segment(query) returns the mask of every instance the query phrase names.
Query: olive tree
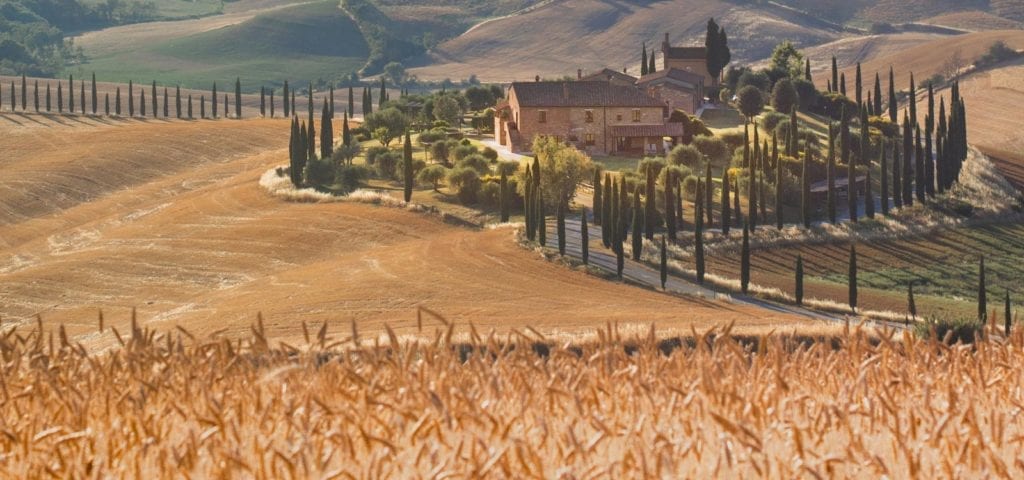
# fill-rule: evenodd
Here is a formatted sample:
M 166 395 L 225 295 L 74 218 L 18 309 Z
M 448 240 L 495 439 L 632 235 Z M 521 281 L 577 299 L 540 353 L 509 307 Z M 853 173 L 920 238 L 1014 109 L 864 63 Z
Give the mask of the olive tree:
M 373 136 L 381 142 L 385 147 L 389 147 L 392 141 L 404 134 L 409 127 L 410 123 L 410 119 L 398 109 L 391 107 L 371 113 L 365 117 L 365 126 L 368 131 L 372 132 Z

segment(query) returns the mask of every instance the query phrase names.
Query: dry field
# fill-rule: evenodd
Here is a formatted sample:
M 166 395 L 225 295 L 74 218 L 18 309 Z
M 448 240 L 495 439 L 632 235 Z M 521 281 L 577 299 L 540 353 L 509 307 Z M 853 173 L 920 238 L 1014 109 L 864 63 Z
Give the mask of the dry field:
M 1019 29 L 1024 28 L 1024 26 L 1021 22 L 997 16 L 990 13 L 979 11 L 964 11 L 944 14 L 922 20 L 922 23 L 944 26 L 972 31 L 998 30 Z
M 591 341 L 573 346 L 536 341 L 520 335 L 481 335 L 469 343 L 454 343 L 441 328 L 432 341 L 404 342 L 397 336 L 384 336 L 376 349 L 342 332 L 309 327 L 309 336 L 291 346 L 268 342 L 260 325 L 245 340 L 193 339 L 183 330 L 160 333 L 139 327 L 95 333 L 125 344 L 93 355 L 58 332 L 6 328 L 0 339 L 2 392 L 0 420 L 3 477 L 278 478 L 1019 478 L 1024 472 L 1018 449 L 1024 439 L 1023 330 L 1007 339 L 997 332 L 973 347 L 921 341 L 910 335 L 873 341 L 859 330 L 815 343 L 796 343 L 790 336 L 751 337 L 742 345 L 720 330 L 717 335 L 657 341 L 657 335 L 622 336 L 610 328 Z
M 275 338 L 294 339 L 300 335 L 299 319 L 345 325 L 355 320 L 363 331 L 379 331 L 387 321 L 400 332 L 412 331 L 418 306 L 430 308 L 463 327 L 470 320 L 483 330 L 529 324 L 545 332 L 581 332 L 609 322 L 686 330 L 734 321 L 753 332 L 775 328 L 820 326 L 772 312 L 717 302 L 678 298 L 602 280 L 546 261 L 514 244 L 512 229 L 478 231 L 447 225 L 436 218 L 399 209 L 349 203 L 288 203 L 266 194 L 256 182 L 263 172 L 286 161 L 287 120 L 199 121 L 130 121 L 114 123 L 89 118 L 0 115 L 0 165 L 6 173 L 0 181 L 0 311 L 4 323 L 30 321 L 39 313 L 47 324 L 65 323 L 73 336 L 92 332 L 101 307 L 109 324 L 125 326 L 133 306 L 143 324 L 167 329 L 179 324 L 201 335 L 225 328 L 231 337 L 245 332 L 259 311 L 263 313 L 268 330 Z
M 577 69 L 592 71 L 606 67 L 619 70 L 625 67 L 638 74 L 642 42 L 647 41 L 648 51 L 659 50 L 665 33 L 669 32 L 674 45 L 703 45 L 707 19 L 713 17 L 726 28 L 733 50 L 733 61 L 747 61 L 767 57 L 777 42 L 789 39 L 815 44 L 833 40 L 834 33 L 801 26 L 767 11 L 723 1 L 678 0 L 646 3 L 587 0 L 564 0 L 524 14 L 488 22 L 436 48 L 427 65 L 409 71 L 424 79 L 438 80 L 446 78 L 461 79 L 475 73 L 481 80 L 501 82 L 531 80 L 537 75 L 552 77 L 575 74 Z

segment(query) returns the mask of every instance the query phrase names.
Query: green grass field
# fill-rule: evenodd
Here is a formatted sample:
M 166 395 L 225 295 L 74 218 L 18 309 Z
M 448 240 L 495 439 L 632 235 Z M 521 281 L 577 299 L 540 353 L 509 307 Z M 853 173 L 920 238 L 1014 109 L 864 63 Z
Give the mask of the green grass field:
M 332 80 L 359 69 L 366 60 L 370 50 L 356 26 L 338 7 L 334 0 L 301 5 L 259 15 L 242 23 L 158 43 L 126 46 L 118 51 L 93 57 L 78 69 L 84 72 L 96 72 L 98 76 L 112 81 L 143 80 L 155 79 L 162 83 L 177 84 L 192 88 L 206 88 L 214 81 L 226 82 L 240 76 L 250 92 L 260 85 L 280 85 L 287 77 L 294 86 L 321 79 Z
M 171 20 L 202 17 L 215 14 L 222 13 L 225 5 L 224 0 L 159 0 L 151 2 L 155 9 L 155 20 Z M 97 5 L 109 3 L 106 0 L 86 0 L 80 3 L 88 5 Z

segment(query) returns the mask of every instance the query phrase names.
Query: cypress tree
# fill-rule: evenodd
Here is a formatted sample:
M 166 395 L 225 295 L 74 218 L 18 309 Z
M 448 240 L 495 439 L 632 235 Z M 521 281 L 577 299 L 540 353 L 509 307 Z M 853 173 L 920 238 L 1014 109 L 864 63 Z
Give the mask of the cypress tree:
M 894 139 L 892 143 L 892 151 L 893 157 L 891 169 L 892 171 L 892 185 L 891 189 L 893 198 L 893 206 L 898 209 L 902 207 L 902 177 L 901 173 L 902 169 L 900 161 L 900 144 Z
M 847 95 L 845 72 L 844 72 L 840 74 L 840 79 L 839 90 L 840 94 L 846 97 Z
M 49 83 L 47 83 L 46 88 L 46 92 L 45 107 L 47 112 L 51 112 L 51 87 Z
M 27 79 L 24 73 L 21 80 L 21 101 L 22 111 L 27 111 Z M 72 86 L 73 89 L 73 83 Z
M 803 303 L 804 290 L 803 281 L 804 272 L 802 255 L 798 254 L 795 271 L 795 299 L 797 305 L 802 305 Z
M 768 221 L 767 208 L 767 199 L 764 181 L 767 172 L 768 142 L 765 138 L 761 151 L 760 166 L 758 170 L 758 192 L 760 212 L 760 218 L 762 222 L 767 223 Z M 708 207 L 710 210 L 710 202 Z
M 329 107 L 325 101 L 322 108 L 321 129 L 321 158 L 326 159 L 330 158 L 333 153 L 333 144 L 334 140 L 333 129 L 333 123 Z M 411 163 L 412 151 L 410 142 L 408 149 L 410 176 L 409 182 L 411 183 Z M 411 184 L 409 188 L 411 194 Z M 408 132 L 407 137 L 408 140 Z
M 295 96 L 295 91 L 294 88 L 291 92 L 290 100 L 291 110 L 292 115 L 297 115 L 296 101 Z
M 347 113 L 349 118 L 354 118 L 354 94 L 353 87 L 350 85 L 348 88 L 348 96 Z
M 618 278 L 621 280 L 623 279 L 624 263 L 623 235 L 620 228 L 616 228 L 613 237 L 613 250 L 616 255 L 616 270 Z M 620 211 L 617 213 L 616 218 L 621 219 L 624 212 L 621 213 L 621 206 L 616 208 Z
M 17 108 L 16 100 L 16 96 L 15 83 L 12 81 L 10 85 L 10 97 L 11 112 L 15 112 Z
M 620 191 L 619 199 L 620 203 L 619 208 L 622 213 L 619 217 L 619 228 L 621 232 L 620 239 L 624 244 L 629 227 L 628 222 L 628 218 L 626 215 L 630 208 L 629 199 L 627 192 L 627 185 L 625 181 L 619 183 Z
M 205 119 L 206 117 L 206 108 L 205 95 L 201 95 L 200 100 L 200 118 Z
M 730 201 L 730 181 L 728 172 L 729 170 L 727 165 L 723 170 L 722 179 L 721 201 L 722 209 L 722 214 L 721 223 L 723 235 L 728 235 L 731 222 L 732 223 Z
M 919 125 L 915 125 L 915 191 L 918 202 L 925 202 L 925 167 L 924 152 L 921 140 L 921 131 Z
M 985 267 L 984 258 L 983 254 L 980 258 L 979 270 L 978 299 L 978 317 L 979 321 L 984 322 L 987 320 L 987 307 L 986 290 Z
M 347 112 L 345 112 L 343 118 L 343 126 L 342 135 L 343 145 L 347 146 L 351 145 L 351 136 L 349 128 L 349 117 Z
M 916 317 L 917 313 L 916 304 L 913 291 L 913 281 L 908 284 L 908 312 L 911 316 L 911 319 L 916 322 Z
M 190 121 L 191 120 L 193 119 L 193 102 L 191 94 L 188 95 L 187 112 L 187 117 Z
M 707 226 L 709 228 L 713 228 L 714 224 L 713 207 L 713 182 L 710 162 L 706 163 L 705 185 L 705 189 L 704 191 L 705 197 L 704 201 Z
M 116 87 L 115 98 L 115 114 L 118 116 L 122 115 L 121 114 L 121 100 L 120 87 Z
M 92 114 L 96 115 L 97 111 L 98 101 L 98 94 L 97 89 L 96 76 L 93 71 L 91 81 L 91 101 L 92 99 L 91 108 Z
M 784 184 L 782 164 L 778 157 L 778 150 L 773 146 L 773 164 L 775 168 L 775 203 L 774 207 L 776 219 L 776 225 L 778 230 L 782 230 L 784 223 L 784 211 L 783 204 Z M 775 137 L 773 134 L 773 145 L 775 144 Z
M 414 176 L 413 167 L 413 155 L 411 139 L 409 132 L 407 131 L 405 136 L 405 140 L 403 148 L 403 166 L 404 188 L 404 201 L 408 204 L 411 200 L 413 189 Z M 329 112 L 325 103 L 324 112 L 328 127 L 321 127 L 325 131 L 330 125 Z M 329 156 L 324 158 L 329 158 Z
M 613 196 L 616 190 L 612 184 L 611 176 L 606 173 L 604 180 L 604 191 L 602 199 L 602 204 L 601 208 L 603 213 L 602 228 L 602 243 L 607 249 L 611 244 L 611 231 L 615 228 L 614 209 L 615 202 Z
M 928 83 L 928 93 L 927 110 L 925 118 L 924 147 L 923 153 L 924 171 L 924 180 L 925 194 L 931 198 L 935 198 L 935 166 L 932 153 L 933 153 L 932 137 L 935 127 L 934 115 L 935 117 L 934 90 L 932 84 Z
M 40 106 L 39 89 L 38 84 L 38 80 L 34 81 L 33 95 L 33 99 L 34 111 L 39 114 Z
M 269 106 L 270 118 L 275 118 L 275 109 L 274 90 L 272 87 L 269 91 Z
M 738 174 L 733 177 L 734 184 L 733 197 L 733 206 L 732 211 L 734 214 L 734 226 L 739 226 L 742 222 L 742 215 L 740 197 L 739 175 Z
M 666 289 L 667 277 L 668 272 L 667 265 L 667 243 L 664 234 L 661 238 L 660 265 L 660 275 L 661 287 L 663 291 Z
M 895 90 L 895 84 L 893 68 L 890 66 L 889 77 L 889 82 L 888 111 L 890 122 L 896 124 L 898 121 L 897 115 L 898 103 Z
M 813 82 L 813 80 L 811 72 L 811 66 L 809 58 L 805 58 L 805 68 L 804 77 L 806 81 L 814 83 Z
M 241 90 L 240 77 L 236 77 L 235 92 L 235 119 L 242 119 L 241 108 Z M 312 112 L 312 102 L 310 109 Z
M 750 231 L 749 224 L 745 223 L 743 230 L 743 235 L 741 251 L 741 292 L 746 295 L 748 292 L 750 280 L 750 256 L 749 235 Z
M 260 94 L 260 116 L 265 118 L 266 114 L 266 94 L 265 87 L 261 85 Z
M 852 312 L 856 312 L 858 300 L 857 275 L 857 261 L 855 244 L 851 242 L 850 249 L 848 281 L 849 293 L 849 305 Z
M 697 282 L 703 285 L 705 277 L 705 258 L 703 233 L 703 200 L 701 195 L 703 187 L 701 180 L 698 179 L 696 190 L 694 214 L 694 253 Z
M 797 155 L 799 146 L 798 143 L 798 132 L 797 109 L 795 105 L 790 114 L 790 130 L 787 142 L 787 147 L 786 154 L 791 157 L 795 158 Z
M 58 82 L 57 97 L 57 105 L 59 113 L 63 113 L 64 106 L 63 99 L 63 94 L 62 83 Z M 11 88 L 11 94 L 12 112 L 14 109 L 14 85 L 12 81 Z
M 307 100 L 307 112 L 310 124 L 312 124 L 313 120 L 314 110 L 313 87 L 310 81 Z
M 81 114 L 86 115 L 86 102 L 85 87 L 85 83 L 83 79 L 80 83 L 80 108 Z
M 644 41 L 642 45 L 641 69 L 641 76 L 648 75 L 649 71 L 648 57 L 646 49 L 646 44 Z
M 182 101 L 180 85 L 176 86 L 175 102 L 175 106 L 176 118 L 180 119 L 182 116 Z
M 333 117 L 335 111 L 334 90 L 334 86 L 332 82 L 329 89 L 329 112 L 331 117 Z
M 146 107 L 145 94 L 145 90 L 141 88 L 140 89 L 140 114 L 141 118 L 146 116 L 146 112 L 145 107 Z
M 164 86 L 163 93 L 163 115 L 165 119 L 169 117 L 169 98 L 168 89 Z
M 535 234 L 533 214 L 533 208 L 534 204 L 533 197 L 533 186 L 531 169 L 529 165 L 527 165 L 524 177 L 524 216 L 526 235 L 528 240 L 532 242 L 535 238 Z
M 151 86 L 151 106 L 152 116 L 157 119 L 158 116 L 158 98 L 157 85 L 155 79 Z
M 546 246 L 546 218 L 545 207 L 543 197 L 543 191 L 539 185 L 535 185 L 536 196 L 535 200 L 537 213 L 536 220 L 538 227 L 538 235 L 540 246 Z
M 499 195 L 499 205 L 500 223 L 506 223 L 509 221 L 508 189 L 507 174 L 503 168 L 500 172 Z
M 878 116 L 882 116 L 882 93 L 880 80 L 880 76 L 876 71 L 875 85 L 874 83 L 873 106 L 872 104 L 873 111 L 873 115 Z
M 755 229 L 757 221 L 756 166 L 756 160 L 759 156 L 759 150 L 758 129 L 755 123 L 754 130 L 754 150 L 751 157 L 748 161 L 748 196 L 747 217 L 751 229 Z
M 880 159 L 880 178 L 881 196 L 880 198 L 882 214 L 888 217 L 889 211 L 889 199 L 888 168 L 886 147 L 884 134 L 879 141 L 879 146 L 881 154 Z
M 917 126 L 918 122 L 916 110 L 916 89 L 913 72 L 911 72 L 910 77 L 910 87 L 908 99 L 908 104 L 910 115 L 910 121 L 912 125 Z
M 307 154 L 309 161 L 316 159 L 316 131 L 314 123 L 311 120 L 308 125 L 307 134 Z M 225 108 L 225 112 L 228 112 L 227 108 Z M 227 97 L 225 94 L 225 100 Z
M 289 87 L 288 80 L 285 80 L 284 83 L 282 96 L 283 102 L 284 111 L 284 115 L 286 118 L 292 115 L 290 113 L 289 94 Z
M 855 97 L 857 105 L 861 108 L 864 108 L 865 106 L 863 102 L 863 93 L 862 76 L 861 65 L 859 61 L 856 65 L 855 82 Z
M 750 164 L 750 153 L 749 122 L 745 122 L 744 128 L 743 147 L 744 150 L 743 165 L 744 168 L 749 168 Z
M 677 232 L 683 230 L 685 227 L 684 212 L 683 205 L 682 180 L 676 176 L 673 181 L 672 185 L 675 190 L 674 198 L 676 203 L 675 209 L 676 221 L 676 228 Z
M 650 55 L 649 60 L 648 72 L 649 74 L 654 73 L 657 71 L 655 59 L 655 53 L 653 50 Z
M 811 154 L 812 150 L 808 149 L 804 151 L 804 158 L 802 163 L 801 182 L 801 212 L 804 228 L 809 228 L 811 223 L 811 218 L 810 195 L 809 164 L 811 160 Z
M 300 162 L 300 167 L 298 171 L 298 175 L 300 179 L 303 179 L 305 167 L 310 159 L 309 156 L 309 147 L 308 143 L 310 138 L 308 133 L 308 129 L 303 121 L 300 127 L 300 134 L 297 142 L 298 144 L 296 155 Z
M 644 229 L 644 212 L 641 208 L 640 189 L 638 188 L 634 190 L 633 200 L 632 239 L 632 256 L 634 261 L 639 261 L 642 253 Z
M 216 82 L 214 82 L 211 94 L 211 98 L 212 118 L 216 119 L 218 116 L 218 96 Z M 285 90 L 287 93 L 287 81 L 285 81 Z M 286 108 L 286 117 L 287 115 L 287 106 Z M 166 115 L 166 108 L 165 110 L 165 117 Z M 166 87 L 165 90 L 166 93 Z
M 134 102 L 133 83 L 130 79 L 128 89 L 128 111 L 129 117 L 135 117 Z
M 594 210 L 593 215 L 593 220 L 595 225 L 601 225 L 602 219 L 603 195 L 601 179 L 602 181 L 602 172 L 600 168 L 594 168 L 593 188 L 594 192 L 593 197 L 593 206 Z
M 945 153 L 946 148 L 945 144 L 947 125 L 944 99 L 940 98 L 940 104 L 938 118 L 938 124 L 936 134 L 936 170 L 935 175 L 937 179 L 937 186 L 940 193 L 945 191 L 949 184 L 948 165 Z
M 676 211 L 675 213 L 676 203 L 674 193 L 675 173 L 670 169 L 666 169 L 665 173 L 664 188 L 664 195 L 663 195 L 666 226 L 668 237 L 675 240 L 677 236 Z
M 836 57 L 833 55 L 831 65 L 831 85 L 830 92 L 834 92 L 839 84 L 839 76 Z
M 565 203 L 559 198 L 556 213 L 556 230 L 558 237 L 558 248 L 560 256 L 564 256 L 566 249 L 566 239 L 565 216 Z
M 586 208 L 584 205 L 581 209 L 581 246 L 582 260 L 585 265 L 589 265 L 589 238 L 587 214 Z
M 644 230 L 644 237 L 653 241 L 654 230 L 656 226 L 658 214 L 656 207 L 656 188 L 654 172 L 654 168 L 647 168 L 646 189 L 644 199 L 644 213 L 642 229 Z
M 1012 316 L 1009 290 L 1007 289 L 1005 293 L 1004 313 L 1005 327 L 1004 333 L 1008 337 L 1012 334 L 1011 325 L 1011 320 Z
M 110 104 L 109 93 L 105 93 L 104 101 L 105 103 L 105 108 L 104 108 L 106 116 L 110 116 Z
M 224 118 L 230 118 L 229 107 L 229 99 L 227 93 L 225 93 L 223 99 L 224 97 L 223 110 L 223 114 Z M 312 123 L 311 119 L 309 123 Z
M 73 114 L 75 109 L 74 90 L 73 75 L 69 75 L 68 102 L 68 110 L 69 114 Z M 13 98 L 13 82 L 12 84 L 12 100 Z
M 872 169 L 869 161 L 866 172 L 865 195 L 864 201 L 865 205 L 865 215 L 872 220 L 875 216 L 875 205 L 872 187 Z M 884 176 L 884 170 L 883 172 L 883 178 Z
M 904 117 L 903 130 L 903 167 L 902 178 L 903 182 L 902 189 L 902 197 L 903 203 L 907 206 L 913 206 L 913 158 L 914 154 L 913 147 L 913 132 L 909 118 L 905 111 Z
M 382 109 L 384 108 L 384 104 L 387 100 L 387 95 L 386 84 L 384 79 L 382 76 L 381 80 L 380 91 L 378 102 L 379 100 L 378 108 Z

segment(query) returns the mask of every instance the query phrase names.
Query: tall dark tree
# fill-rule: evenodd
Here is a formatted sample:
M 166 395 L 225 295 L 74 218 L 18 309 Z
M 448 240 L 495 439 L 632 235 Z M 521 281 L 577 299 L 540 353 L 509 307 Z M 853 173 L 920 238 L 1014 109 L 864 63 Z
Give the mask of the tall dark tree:
M 334 92 L 335 90 L 333 82 L 329 89 L 329 108 L 330 116 L 333 117 L 335 112 L 335 107 Z
M 940 102 L 935 142 L 935 175 L 937 182 L 937 189 L 940 194 L 948 188 L 949 167 L 945 152 L 946 148 L 945 143 L 947 131 L 947 125 L 944 99 L 940 97 Z
M 641 69 L 641 76 L 647 75 L 649 73 L 649 69 L 648 56 L 646 48 L 646 42 L 643 42 L 642 46 Z
M 978 319 L 984 323 L 987 319 L 987 299 L 984 255 L 980 257 L 979 269 L 978 300 Z
M 795 270 L 795 286 L 794 293 L 796 304 L 801 305 L 803 304 L 804 288 L 803 281 L 804 271 L 802 255 L 798 254 Z
M 312 125 L 314 116 L 314 106 L 313 87 L 311 81 L 308 88 L 307 105 L 307 113 L 309 121 Z
M 333 145 L 334 141 L 333 124 L 329 107 L 325 102 L 322 109 L 320 138 L 321 146 L 321 158 L 326 159 L 331 157 L 333 153 Z M 411 170 L 411 143 L 409 147 L 410 165 Z
M 851 311 L 856 312 L 858 301 L 857 272 L 857 260 L 855 244 L 851 242 L 850 249 L 848 278 L 849 300 L 849 304 Z
M 855 82 L 855 97 L 857 105 L 862 108 L 865 106 L 863 100 L 863 91 L 862 74 L 861 65 L 859 61 L 856 65 Z
M 311 161 L 315 160 L 317 151 L 316 148 L 316 131 L 315 124 L 310 120 L 307 130 L 307 158 Z M 228 112 L 227 106 L 225 101 L 225 112 Z M 225 100 L 227 100 L 227 96 L 225 93 Z
M 347 111 L 349 119 L 354 117 L 354 94 L 353 87 L 350 85 L 348 88 L 348 96 Z
M 383 77 L 381 77 L 380 89 L 379 100 L 378 108 L 383 109 L 385 104 L 388 100 L 388 95 L 385 81 Z
M 229 118 L 230 115 L 229 110 L 229 100 L 228 95 L 226 92 L 223 97 L 224 100 L 223 105 L 223 110 L 224 118 Z
M 839 82 L 839 76 L 837 64 L 837 60 L 834 55 L 831 60 L 831 85 L 830 92 L 834 92 L 838 88 Z
M 351 134 L 349 128 L 349 119 L 348 114 L 346 111 L 343 116 L 343 122 L 342 137 L 343 145 L 348 146 L 352 145 L 352 141 Z
M 566 209 L 565 202 L 560 199 L 557 201 L 556 218 L 556 231 L 558 238 L 558 248 L 560 256 L 564 256 L 566 251 L 566 232 L 565 219 Z
M 404 189 L 404 201 L 407 203 L 411 202 L 414 182 L 413 155 L 411 139 L 409 132 L 407 131 L 405 137 L 405 141 L 403 147 L 403 167 Z M 324 110 L 324 115 L 327 123 L 327 127 L 321 126 L 322 130 L 326 131 L 330 126 L 329 110 L 325 103 Z M 329 154 L 323 158 L 329 158 Z
M 644 209 L 642 208 L 640 196 L 640 188 L 634 189 L 632 215 L 632 256 L 634 261 L 639 261 L 641 257 L 643 245 L 644 225 Z
M 804 228 L 810 228 L 811 221 L 810 190 L 810 165 L 812 152 L 811 148 L 804 151 L 804 157 L 802 165 L 801 180 L 801 211 Z
M 706 162 L 705 166 L 706 171 L 705 178 L 705 200 L 704 198 L 706 221 L 706 227 L 713 228 L 714 224 L 713 199 L 713 195 L 714 191 L 713 186 L 713 181 L 710 162 Z
M 200 118 L 205 119 L 206 117 L 206 106 L 205 95 L 201 95 L 200 98 Z
M 875 215 L 875 205 L 872 182 L 872 169 L 869 161 L 866 171 L 865 189 L 864 208 L 865 216 L 870 219 L 874 219 Z M 883 178 L 884 176 L 884 170 L 883 172 Z
M 655 57 L 655 53 L 656 52 L 652 51 L 649 58 L 648 73 L 648 74 L 655 73 L 657 70 Z
M 91 90 L 91 101 L 92 99 L 91 110 L 93 115 L 97 114 L 98 102 L 98 95 L 96 77 L 95 73 L 92 73 Z
M 884 136 L 882 136 L 879 141 L 879 149 L 881 153 L 880 160 L 880 167 L 879 171 L 880 175 L 880 189 L 881 187 L 880 198 L 881 209 L 883 215 L 888 216 L 890 203 L 889 194 L 890 194 L 888 181 L 889 171 L 887 160 L 887 150 Z
M 708 20 L 705 41 L 706 61 L 708 72 L 716 83 L 721 73 L 731 60 L 731 55 L 725 30 L 718 25 L 713 18 Z
M 612 239 L 611 232 L 615 227 L 613 212 L 615 205 L 613 195 L 616 190 L 613 185 L 610 175 L 606 173 L 604 180 L 604 191 L 602 197 L 602 243 L 607 249 L 611 244 Z
M 840 76 L 839 93 L 845 97 L 847 94 L 846 83 L 845 72 L 844 72 L 840 74 Z
M 766 138 L 762 145 L 760 162 L 758 170 L 758 193 L 760 212 L 760 218 L 763 223 L 768 223 L 767 204 L 767 199 L 764 181 L 767 173 L 768 149 L 768 143 Z
M 9 94 L 10 93 L 9 100 L 10 98 L 10 108 L 13 113 L 17 110 L 16 95 L 15 83 L 12 81 L 10 84 Z M 60 82 L 59 84 L 58 91 L 60 91 Z
M 188 95 L 187 110 L 187 118 L 190 120 L 194 119 L 193 118 L 193 106 L 192 95 L 190 94 Z
M 910 86 L 908 98 L 908 105 L 911 125 L 916 127 L 918 124 L 917 114 L 916 110 L 917 96 L 914 75 L 911 71 L 910 78 Z
M 805 66 L 804 79 L 808 82 L 814 83 L 813 82 L 813 80 L 811 72 L 811 66 L 810 59 L 806 57 L 805 62 Z
M 157 118 L 159 113 L 158 110 L 158 94 L 156 81 L 154 80 L 151 85 L 151 111 L 153 118 Z
M 51 87 L 49 83 L 47 83 L 46 88 L 46 92 L 45 107 L 47 112 L 51 112 Z
M 721 226 L 723 235 L 728 235 L 732 219 L 730 201 L 730 180 L 728 170 L 728 168 L 724 168 L 722 174 L 721 205 L 722 211 Z
M 697 280 L 698 284 L 703 284 L 705 277 L 705 262 L 704 239 L 703 216 L 703 195 L 701 195 L 703 187 L 701 180 L 697 180 L 694 211 L 694 255 Z
M 115 114 L 120 117 L 121 114 L 121 98 L 120 87 L 117 87 L 115 93 Z M 69 89 L 69 91 L 73 91 L 73 89 Z
M 180 119 L 182 115 L 182 103 L 181 90 L 180 85 L 176 87 L 175 102 L 175 106 L 176 118 Z
M 908 285 L 908 295 L 907 299 L 908 303 L 908 312 L 910 315 L 912 320 L 916 321 L 917 310 L 916 305 L 915 299 L 913 291 L 913 284 L 911 281 Z
M 507 171 L 502 168 L 500 172 L 499 193 L 499 207 L 500 223 L 506 223 L 509 221 L 510 213 Z
M 64 106 L 63 99 L 63 94 L 62 83 L 58 82 L 57 95 L 56 100 L 59 113 L 63 113 Z M 14 85 L 12 81 L 11 88 L 11 100 L 12 112 L 14 109 Z
M 734 184 L 733 195 L 733 206 L 732 211 L 734 220 L 733 225 L 738 227 L 743 223 L 742 218 L 740 195 L 739 175 L 737 174 L 733 179 Z
M 140 116 L 145 118 L 146 114 L 146 108 L 145 89 L 141 88 L 140 89 Z
M 915 141 L 915 190 L 917 201 L 924 203 L 926 194 L 925 183 L 925 156 L 922 144 L 921 131 L 919 125 L 914 125 Z
M 663 196 L 666 227 L 669 238 L 675 240 L 677 236 L 677 222 L 676 205 L 674 184 L 676 183 L 675 173 L 670 169 L 665 169 L 664 192 Z
M 27 83 L 27 79 L 25 74 L 23 74 L 21 80 L 21 101 L 22 111 L 27 111 L 27 89 L 28 91 Z M 73 89 L 73 84 L 71 84 L 71 85 Z
M 888 106 L 888 111 L 890 122 L 896 124 L 898 121 L 897 115 L 898 111 L 898 100 L 896 96 L 894 75 L 893 68 L 890 67 L 889 75 Z
M 211 108 L 212 118 L 216 119 L 218 116 L 218 102 L 219 98 L 218 95 L 216 81 L 213 84 L 211 95 Z M 286 79 L 285 84 L 285 91 L 287 92 L 288 85 Z M 286 117 L 288 111 L 286 106 Z
M 776 225 L 778 230 L 782 229 L 784 225 L 784 210 L 783 205 L 784 183 L 782 163 L 779 158 L 777 147 L 777 139 L 773 134 L 773 158 L 772 162 L 775 169 L 775 190 L 774 195 L 775 203 L 774 208 L 776 220 Z
M 902 200 L 904 205 L 909 206 L 913 206 L 913 173 L 913 161 L 914 155 L 913 132 L 909 117 L 905 112 L 903 122 L 903 141 L 902 170 Z
M 296 94 L 294 88 L 291 92 L 290 97 L 290 107 L 292 114 L 293 115 L 297 115 L 296 98 Z
M 657 225 L 658 213 L 656 206 L 656 178 L 654 174 L 655 169 L 648 167 L 646 178 L 646 188 L 644 198 L 644 212 L 642 229 L 644 230 L 644 237 L 652 241 L 654 237 L 654 231 Z
M 39 89 L 38 80 L 34 81 L 33 94 L 33 101 L 34 110 L 37 114 L 40 109 L 40 104 Z
M 603 198 L 602 177 L 602 171 L 599 167 L 594 169 L 593 186 L 593 220 L 595 225 L 602 225 Z
M 836 224 L 837 220 L 837 203 L 836 180 L 836 136 L 831 122 L 829 122 L 828 133 L 828 155 L 826 169 L 827 182 L 826 201 L 826 209 L 830 223 Z
M 524 201 L 523 205 L 526 237 L 531 243 L 535 238 L 535 228 L 533 207 L 534 203 L 533 198 L 533 185 L 531 167 L 527 164 L 524 175 Z
M 749 238 L 750 230 L 749 225 L 745 223 L 743 230 L 743 236 L 741 248 L 741 292 L 746 295 L 748 292 L 750 280 L 750 249 Z
M 541 246 L 546 246 L 546 219 L 545 206 L 543 198 L 543 191 L 540 186 L 535 184 L 536 194 L 535 200 L 536 204 L 536 214 L 535 221 L 537 222 L 538 236 L 538 240 Z M 539 173 L 539 169 L 535 171 Z
M 85 82 L 83 79 L 80 83 L 80 110 L 81 114 L 86 115 L 86 103 L 85 86 Z
M 105 114 L 106 116 L 110 116 L 110 104 L 109 93 L 105 93 L 104 98 L 104 108 Z
M 1012 314 L 1011 309 L 1010 294 L 1008 288 L 1005 293 L 1004 314 L 1005 327 L 1004 332 L 1008 338 L 1012 333 L 1011 324 Z
M 270 118 L 275 118 L 275 98 L 274 89 L 270 87 L 269 94 L 269 106 Z
M 261 85 L 260 92 L 260 116 L 265 118 L 266 114 L 266 94 L 265 87 Z
M 169 117 L 169 96 L 168 89 L 164 86 L 163 93 L 163 115 L 165 119 Z
M 69 75 L 68 90 L 68 112 L 73 115 L 75 108 L 73 75 Z M 12 98 L 13 96 L 13 82 L 12 84 Z M 24 105 L 24 99 L 23 102 Z
M 873 115 L 877 116 L 881 116 L 883 111 L 882 102 L 882 93 L 880 80 L 880 76 L 876 71 L 876 76 L 874 85 L 873 98 L 872 96 L 873 103 L 872 107 L 873 111 Z
M 128 113 L 129 117 L 134 117 L 135 115 L 134 102 L 133 83 L 130 79 L 128 89 Z
M 935 128 L 935 113 L 934 90 L 932 83 L 929 81 L 928 86 L 927 109 L 925 119 L 924 144 L 924 183 L 926 195 L 931 198 L 935 198 L 935 165 L 933 159 L 933 147 L 932 140 Z
M 759 151 L 758 128 L 755 123 L 754 130 L 754 148 L 751 157 L 748 161 L 748 179 L 747 198 L 748 202 L 747 211 L 747 219 L 751 229 L 756 229 L 757 219 L 757 186 L 756 167 L 757 159 L 760 155 Z
M 587 211 L 584 205 L 581 209 L 581 254 L 584 265 L 589 265 L 589 236 L 587 215 Z
M 235 118 L 238 119 L 242 118 L 241 109 L 241 90 L 240 77 L 236 77 L 235 92 Z
M 289 84 L 287 79 L 284 82 L 282 95 L 284 111 L 284 115 L 286 118 L 291 116 L 291 112 L 289 100 Z

